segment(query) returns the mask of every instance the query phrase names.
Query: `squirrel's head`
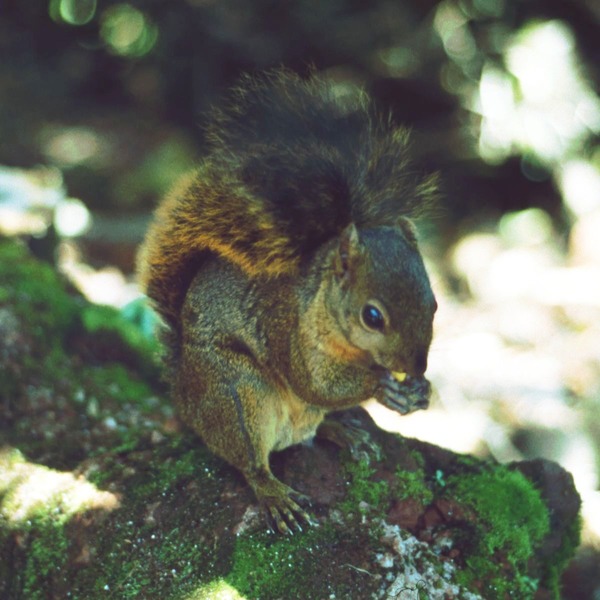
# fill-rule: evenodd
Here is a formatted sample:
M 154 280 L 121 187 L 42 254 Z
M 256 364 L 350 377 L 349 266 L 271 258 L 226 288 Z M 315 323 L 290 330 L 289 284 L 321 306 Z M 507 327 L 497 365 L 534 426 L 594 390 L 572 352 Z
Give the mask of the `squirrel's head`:
M 418 247 L 412 224 L 402 217 L 395 228 L 390 226 L 359 230 L 353 225 L 348 226 L 337 240 L 332 257 L 334 276 L 327 294 L 329 309 L 346 342 L 358 350 L 372 369 L 405 373 L 414 377 L 422 377 L 427 367 L 428 353 L 432 338 L 433 320 L 437 305 Z

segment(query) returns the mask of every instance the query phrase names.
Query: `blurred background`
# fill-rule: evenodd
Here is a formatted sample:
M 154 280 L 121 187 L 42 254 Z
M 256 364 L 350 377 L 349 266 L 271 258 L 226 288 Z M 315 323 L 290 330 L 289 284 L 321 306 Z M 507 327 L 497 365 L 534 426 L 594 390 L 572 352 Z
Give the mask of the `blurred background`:
M 157 200 L 181 173 L 189 169 L 203 152 L 203 114 L 241 74 L 283 65 L 301 73 L 314 69 L 334 81 L 341 95 L 356 85 L 369 91 L 381 107 L 412 128 L 415 156 L 424 169 L 441 171 L 445 197 L 435 217 L 420 223 L 423 249 L 440 304 L 429 374 L 438 392 L 429 411 L 402 418 L 372 403 L 367 407 L 382 426 L 458 451 L 510 461 L 541 456 L 557 461 L 572 472 L 584 503 L 584 544 L 564 580 L 564 598 L 600 600 L 600 3 L 596 0 L 234 0 L 57 0 L 30 2 L 4 0 L 0 6 L 0 234 L 22 236 L 38 256 L 57 265 L 92 301 L 129 309 L 139 296 L 134 274 L 135 254 Z

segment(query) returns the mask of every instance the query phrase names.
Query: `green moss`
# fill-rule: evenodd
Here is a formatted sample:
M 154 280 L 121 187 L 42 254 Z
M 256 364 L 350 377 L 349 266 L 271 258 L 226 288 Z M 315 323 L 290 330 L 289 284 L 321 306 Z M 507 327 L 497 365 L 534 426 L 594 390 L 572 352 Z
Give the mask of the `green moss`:
M 35 260 L 24 246 L 13 241 L 0 239 L 0 304 L 9 305 L 28 333 L 35 338 L 37 355 L 45 354 L 57 345 L 62 346 L 68 335 L 78 330 L 91 334 L 112 333 L 136 355 L 155 366 L 155 356 L 159 348 L 153 331 L 157 319 L 144 301 L 137 301 L 119 311 L 111 307 L 88 304 L 79 295 L 69 292 L 66 283 L 51 265 Z
M 18 444 L 30 457 L 45 455 L 56 466 L 71 466 L 83 456 L 82 436 L 64 436 L 65 430 L 87 431 L 94 441 L 94 453 L 103 453 L 114 447 L 122 449 L 135 447 L 136 440 L 174 413 L 170 404 L 161 401 L 156 384 L 159 370 L 154 359 L 157 342 L 147 340 L 148 331 L 142 333 L 137 324 L 149 311 L 138 306 L 128 308 L 127 317 L 109 307 L 89 305 L 80 295 L 69 291 L 65 282 L 49 265 L 35 260 L 23 245 L 13 241 L 0 240 L 0 309 L 6 307 L 1 316 L 4 327 L 11 331 L 10 344 L 0 366 L 0 403 L 9 409 L 14 421 L 0 424 L 5 443 Z M 49 402 L 57 409 L 50 414 L 61 417 L 43 420 Z
M 461 476 L 455 484 L 454 491 L 458 498 L 473 508 L 486 525 L 486 530 L 480 541 L 481 547 L 489 553 L 500 550 L 506 553 L 507 558 L 513 565 L 521 565 L 530 558 L 536 545 L 549 530 L 549 518 L 547 509 L 541 498 L 539 492 L 527 478 L 519 472 L 503 467 L 497 467 L 491 471 L 485 471 L 478 474 Z
M 24 357 L 25 361 L 31 364 L 37 362 L 40 356 L 54 352 L 55 348 L 60 346 L 66 333 L 76 322 L 76 306 L 71 297 L 64 292 L 56 275 L 48 265 L 33 260 L 29 256 L 25 248 L 16 243 L 0 240 L 0 303 L 7 306 L 16 320 L 16 329 L 31 345 L 31 352 Z
M 218 576 L 220 570 L 216 565 L 218 556 L 214 551 L 214 545 L 205 540 L 199 539 L 194 529 L 175 527 L 168 531 L 147 526 L 140 526 L 127 518 L 127 512 L 117 517 L 111 530 L 111 536 L 101 540 L 99 547 L 106 558 L 102 565 L 97 565 L 90 577 L 75 581 L 76 597 L 81 599 L 94 598 L 162 598 L 173 600 L 182 597 L 211 578 L 214 570 Z
M 68 559 L 68 551 L 69 543 L 64 529 L 69 519 L 64 515 L 55 516 L 45 512 L 31 519 L 27 528 L 27 533 L 31 541 L 26 553 L 24 568 L 20 576 L 23 582 L 23 592 L 25 597 L 31 600 L 45 600 L 47 596 L 47 589 L 53 587 L 53 582 L 65 572 Z
M 30 334 L 35 338 L 38 354 L 45 352 L 57 341 L 62 341 L 66 335 L 77 323 L 77 317 L 80 306 L 76 300 L 65 290 L 64 283 L 50 265 L 32 259 L 26 248 L 17 243 L 6 240 L 0 240 L 0 302 L 9 306 L 26 326 Z
M 344 471 L 348 481 L 348 486 L 345 498 L 340 505 L 340 509 L 346 514 L 352 514 L 362 510 L 360 506 L 361 501 L 365 503 L 376 510 L 381 510 L 389 503 L 391 493 L 389 484 L 385 481 L 375 481 L 372 477 L 375 473 L 375 469 L 365 460 L 356 461 L 349 458 L 344 462 Z
M 319 559 L 320 548 L 330 536 L 330 531 L 313 528 L 296 537 L 278 537 L 268 533 L 262 533 L 249 536 L 242 536 L 237 540 L 233 556 L 233 568 L 225 580 L 243 594 L 252 598 L 273 597 L 312 597 L 305 588 L 307 582 L 297 575 L 304 571 L 307 565 Z
M 270 534 L 266 532 L 239 536 L 236 541 L 232 556 L 232 568 L 224 580 L 243 596 L 249 599 L 274 600 L 284 598 L 370 598 L 379 586 L 379 581 L 352 567 L 356 558 L 353 551 L 364 557 L 360 549 L 369 543 L 368 527 L 358 531 L 326 523 L 304 531 L 301 535 L 285 536 Z
M 150 497 L 157 494 L 161 494 L 186 480 L 195 480 L 201 477 L 204 485 L 216 482 L 216 465 L 218 460 L 203 445 L 199 444 L 197 438 L 193 438 L 194 446 L 186 449 L 187 439 L 182 437 L 174 443 L 179 446 L 174 457 L 173 445 L 166 446 L 154 453 L 152 460 L 148 465 L 148 471 L 152 474 L 145 483 L 136 486 L 136 493 L 141 497 Z
M 88 383 L 107 390 L 114 400 L 133 401 L 151 396 L 148 386 L 121 365 L 103 369 L 86 368 L 74 370 L 70 355 L 73 338 L 78 339 L 80 346 L 89 351 L 105 333 L 115 337 L 106 344 L 112 350 L 120 345 L 130 353 L 132 365 L 139 373 L 156 375 L 158 371 L 155 358 L 159 346 L 148 331 L 143 332 L 134 321 L 139 319 L 140 307 L 129 310 L 131 321 L 127 320 L 120 312 L 110 307 L 87 304 L 80 296 L 68 292 L 66 284 L 51 266 L 33 259 L 24 246 L 12 241 L 0 240 L 0 305 L 7 305 L 17 322 L 16 327 L 27 350 L 12 369 L 8 369 L 0 387 L 0 394 L 7 399 L 13 399 L 19 394 L 20 382 L 41 380 L 54 388 L 53 382 L 67 382 L 72 390 L 80 380 L 82 389 L 89 389 Z M 103 363 L 101 350 L 93 357 L 99 364 Z M 152 312 L 146 309 L 144 315 Z
M 218 527 L 219 509 L 215 508 L 221 495 L 221 482 L 215 471 L 216 460 L 201 446 L 190 447 L 190 437 L 179 436 L 173 440 L 149 451 L 130 454 L 127 461 L 114 457 L 102 470 L 104 475 L 109 474 L 109 480 L 119 482 L 128 499 L 128 505 L 114 514 L 111 525 L 103 530 L 102 537 L 98 544 L 98 553 L 105 559 L 86 575 L 75 579 L 75 587 L 81 594 L 81 598 L 93 597 L 126 598 L 154 597 L 174 600 L 189 595 L 192 591 L 225 574 L 229 563 L 223 561 L 223 541 L 204 537 L 201 523 L 209 519 Z M 185 488 L 194 483 L 202 492 L 199 504 L 181 506 L 181 511 L 163 509 L 160 524 L 152 514 L 165 506 L 180 506 L 179 499 L 185 497 Z M 109 481 L 97 474 L 93 477 L 105 484 Z M 140 522 L 140 514 L 147 517 Z
M 486 598 L 503 598 L 505 593 L 511 593 L 512 597 L 530 598 L 538 585 L 522 575 L 522 571 L 549 530 L 549 517 L 547 508 L 542 500 L 539 492 L 525 476 L 504 466 L 494 466 L 480 472 L 449 477 L 448 482 L 448 492 L 461 503 L 476 512 L 478 525 L 472 536 L 473 551 L 466 557 L 467 570 L 463 574 L 465 584 L 479 579 L 489 582 Z M 503 570 L 507 565 L 514 574 L 508 581 Z M 503 566 L 500 556 L 506 562 Z
M 199 540 L 199 520 L 218 520 L 219 509 L 215 509 L 222 485 L 214 470 L 216 462 L 196 440 L 190 444 L 188 435 L 152 444 L 148 432 L 157 430 L 155 417 L 173 414 L 160 404 L 155 391 L 142 376 L 153 347 L 128 319 L 111 308 L 88 306 L 82 297 L 70 293 L 51 267 L 33 260 L 25 248 L 14 243 L 0 242 L 0 300 L 19 335 L 10 359 L 11 389 L 2 380 L 0 394 L 11 403 L 19 418 L 1 434 L 24 451 L 0 457 L 0 548 L 11 564 L 0 567 L 0 595 L 31 598 L 70 597 L 75 599 L 161 597 L 174 599 L 217 576 L 226 574 L 229 564 L 219 565 L 214 540 Z M 202 486 L 201 502 L 186 517 L 174 510 L 163 515 L 161 524 L 151 518 L 152 511 L 166 504 L 180 507 L 186 486 Z M 71 467 L 84 457 L 87 479 L 27 461 L 24 456 L 52 458 L 52 464 Z M 44 418 L 49 402 L 61 419 Z M 83 455 L 82 442 L 89 444 L 91 436 L 93 452 Z M 84 548 L 77 546 L 79 539 L 86 540 Z M 71 428 L 72 435 L 64 436 L 65 428 Z M 119 491 L 118 496 L 101 487 Z M 80 528 L 94 528 L 82 534 Z
M 434 495 L 432 491 L 426 483 L 424 470 L 420 469 L 416 471 L 409 471 L 399 468 L 396 473 L 397 485 L 395 489 L 395 494 L 398 499 L 402 500 L 411 498 L 419 501 L 425 506 L 430 504 L 433 500 Z
M 409 450 L 406 444 L 406 441 L 404 441 L 405 448 L 407 448 L 410 456 L 414 462 L 417 468 L 424 471 L 425 469 L 426 463 L 422 453 L 416 449 L 413 448 Z
M 108 482 L 121 479 L 124 472 L 131 469 L 132 465 L 124 462 L 121 456 L 122 452 L 133 453 L 131 460 L 135 462 L 134 474 L 127 480 L 135 498 L 147 499 L 161 494 L 188 479 L 195 479 L 201 475 L 205 482 L 215 480 L 219 460 L 202 445 L 194 435 L 175 435 L 150 451 L 147 447 L 147 442 L 137 436 L 122 448 L 111 448 L 110 453 L 102 457 L 102 468 L 90 473 L 87 478 L 97 486 L 106 486 Z

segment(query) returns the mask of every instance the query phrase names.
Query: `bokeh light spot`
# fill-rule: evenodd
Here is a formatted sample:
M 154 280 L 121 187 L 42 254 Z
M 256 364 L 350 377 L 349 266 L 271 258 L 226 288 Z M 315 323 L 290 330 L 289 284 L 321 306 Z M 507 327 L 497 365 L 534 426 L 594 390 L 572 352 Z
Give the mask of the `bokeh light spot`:
M 524 210 L 515 212 L 507 213 L 501 218 L 499 225 L 499 232 L 502 239 L 511 246 L 535 245 L 547 243 L 553 236 L 553 228 L 551 219 L 547 212 L 538 208 L 531 208 Z
M 128 4 L 118 4 L 106 9 L 102 15 L 100 34 L 110 51 L 118 55 L 135 57 L 147 54 L 154 46 L 158 37 L 158 29 L 143 12 Z
M 88 209 L 81 200 L 74 198 L 66 198 L 57 205 L 54 216 L 54 225 L 58 233 L 63 237 L 75 237 L 81 235 L 91 227 L 91 215 Z
M 96 13 L 97 5 L 97 0 L 51 0 L 49 7 L 49 13 L 52 19 L 58 22 L 61 22 L 76 26 L 85 25 L 92 21 Z
M 583 160 L 571 160 L 561 166 L 559 174 L 559 185 L 566 204 L 571 211 L 577 216 L 581 216 L 600 209 L 600 172 L 594 165 Z
M 102 147 L 101 141 L 97 133 L 89 127 L 73 126 L 71 127 L 48 127 L 41 135 L 41 140 L 43 152 L 52 162 L 64 167 L 69 167 L 84 163 L 92 159 L 101 151 Z

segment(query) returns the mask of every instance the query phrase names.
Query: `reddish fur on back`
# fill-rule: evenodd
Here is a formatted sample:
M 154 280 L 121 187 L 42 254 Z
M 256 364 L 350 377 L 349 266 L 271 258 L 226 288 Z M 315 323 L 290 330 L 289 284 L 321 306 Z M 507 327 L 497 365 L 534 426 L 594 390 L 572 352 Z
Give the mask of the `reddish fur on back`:
M 239 265 L 250 275 L 274 276 L 294 272 L 299 262 L 299 257 L 290 246 L 290 241 L 265 207 L 263 201 L 240 186 L 232 185 L 232 181 L 222 181 L 209 165 L 206 165 L 185 177 L 171 192 L 158 207 L 139 255 L 139 278 L 142 288 L 153 301 L 158 312 L 169 324 L 176 324 L 185 294 L 205 252 L 213 252 Z

